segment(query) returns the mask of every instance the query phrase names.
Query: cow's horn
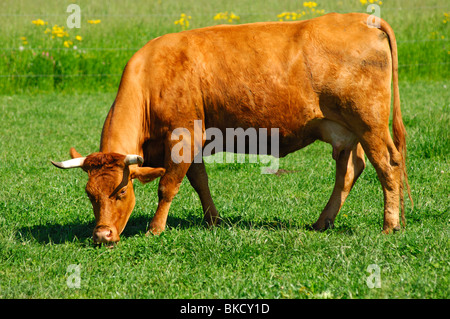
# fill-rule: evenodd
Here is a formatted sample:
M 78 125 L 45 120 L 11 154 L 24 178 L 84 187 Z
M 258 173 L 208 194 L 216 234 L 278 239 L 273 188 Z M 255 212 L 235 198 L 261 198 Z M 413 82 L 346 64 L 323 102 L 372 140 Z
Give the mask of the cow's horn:
M 53 165 L 59 168 L 65 169 L 82 167 L 85 159 L 85 157 L 78 157 L 80 158 L 75 158 L 62 162 L 57 162 L 51 161 Z
M 124 161 L 126 165 L 130 165 L 135 164 L 142 165 L 144 163 L 144 159 L 141 156 L 137 155 L 126 155 L 125 159 Z

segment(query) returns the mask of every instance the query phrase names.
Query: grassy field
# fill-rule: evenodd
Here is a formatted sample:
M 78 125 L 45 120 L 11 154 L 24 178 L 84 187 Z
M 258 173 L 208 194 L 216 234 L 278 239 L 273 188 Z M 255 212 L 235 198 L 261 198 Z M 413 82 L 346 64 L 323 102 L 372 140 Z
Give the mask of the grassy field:
M 65 8 L 53 1 L 5 1 L 0 6 L 8 23 L 3 24 L 0 40 L 3 47 L 25 49 L 1 51 L 0 74 L 19 74 L 35 76 L 0 78 L 0 242 L 0 298 L 449 298 L 450 146 L 449 126 L 450 118 L 448 27 L 443 13 L 450 9 L 443 1 L 382 1 L 382 17 L 389 21 L 396 32 L 400 50 L 400 85 L 403 118 L 408 132 L 408 173 L 415 205 L 413 211 L 407 200 L 407 228 L 389 236 L 381 234 L 383 215 L 382 190 L 374 169 L 369 162 L 337 218 L 334 229 L 319 233 L 310 230 L 328 199 L 333 187 L 335 166 L 331 156 L 331 146 L 319 142 L 280 160 L 280 168 L 290 172 L 282 175 L 261 175 L 259 164 L 207 164 L 212 195 L 224 221 L 223 226 L 210 230 L 203 223 L 200 201 L 186 179 L 171 207 L 167 230 L 160 236 L 143 236 L 157 205 L 157 183 L 135 184 L 137 204 L 120 241 L 114 249 L 93 246 L 91 240 L 94 218 L 89 201 L 84 191 L 87 175 L 81 170 L 60 171 L 51 165 L 49 161 L 67 159 L 71 145 L 84 155 L 97 151 L 104 119 L 114 99 L 122 68 L 133 52 L 152 38 L 162 34 L 181 30 L 182 26 L 173 23 L 184 13 L 191 16 L 190 28 L 220 23 L 212 18 L 219 12 L 232 11 L 241 18 L 237 23 L 277 20 L 277 13 L 302 9 L 301 1 L 229 1 L 225 4 L 213 1 L 154 1 L 142 7 L 129 5 L 124 9 L 120 1 L 79 1 L 82 12 L 81 41 L 76 40 L 77 31 L 66 30 L 73 43 L 71 48 L 64 48 L 62 39 L 43 38 L 45 28 L 54 24 L 63 25 L 67 16 Z M 320 1 L 318 8 L 331 12 L 366 11 L 359 1 Z M 372 264 L 380 268 L 381 288 L 369 288 L 367 280 L 371 273 L 366 270 Z M 70 265 L 79 265 L 80 288 L 71 288 L 66 284 L 73 278 Z M 30 22 L 39 18 L 49 23 L 41 29 Z M 84 74 L 114 74 L 109 76 L 81 76 Z M 72 76 L 36 76 L 56 73 Z M 101 19 L 99 24 L 86 23 L 91 19 Z M 50 64 L 35 66 L 36 61 Z

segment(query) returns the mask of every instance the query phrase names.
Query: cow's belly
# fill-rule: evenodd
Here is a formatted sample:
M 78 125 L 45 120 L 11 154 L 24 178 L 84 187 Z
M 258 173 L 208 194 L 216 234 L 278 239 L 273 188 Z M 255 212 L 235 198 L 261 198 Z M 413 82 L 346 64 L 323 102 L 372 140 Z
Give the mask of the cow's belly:
M 265 91 L 261 99 L 255 94 L 251 100 L 247 97 L 240 100 L 234 99 L 235 105 L 227 102 L 205 105 L 205 128 L 213 131 L 219 129 L 223 136 L 223 144 L 225 149 L 234 149 L 234 152 L 251 154 L 256 152 L 260 154 L 260 145 L 276 143 L 279 150 L 279 156 L 284 156 L 308 145 L 318 138 L 314 134 L 317 120 L 322 119 L 323 115 L 317 103 L 311 101 L 315 99 L 305 92 L 301 97 L 285 91 L 285 94 L 278 94 L 284 90 L 280 88 L 278 92 Z M 238 141 L 245 141 L 245 150 L 236 146 Z M 206 140 L 206 146 L 211 141 Z
M 248 154 L 267 154 L 279 157 L 283 157 L 290 153 L 300 149 L 314 142 L 320 135 L 317 134 L 316 122 L 312 121 L 303 125 L 286 129 L 286 126 L 276 125 L 272 122 L 267 122 L 261 121 L 258 125 L 250 126 L 246 123 L 241 121 L 239 122 L 230 123 L 229 127 L 224 127 L 220 128 L 214 127 L 206 127 L 204 149 L 212 154 L 223 151 Z

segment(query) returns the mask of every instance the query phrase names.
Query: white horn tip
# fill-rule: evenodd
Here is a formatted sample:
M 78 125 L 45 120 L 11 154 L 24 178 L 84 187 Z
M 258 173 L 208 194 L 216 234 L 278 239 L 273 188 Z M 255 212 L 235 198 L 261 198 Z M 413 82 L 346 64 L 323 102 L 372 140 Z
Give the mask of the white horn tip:
M 63 169 L 75 168 L 82 167 L 85 159 L 84 157 L 80 158 L 76 158 L 62 162 L 57 162 L 51 161 L 52 164 L 57 167 Z
M 52 164 L 56 167 L 61 168 L 65 168 L 62 162 L 57 162 L 51 161 Z

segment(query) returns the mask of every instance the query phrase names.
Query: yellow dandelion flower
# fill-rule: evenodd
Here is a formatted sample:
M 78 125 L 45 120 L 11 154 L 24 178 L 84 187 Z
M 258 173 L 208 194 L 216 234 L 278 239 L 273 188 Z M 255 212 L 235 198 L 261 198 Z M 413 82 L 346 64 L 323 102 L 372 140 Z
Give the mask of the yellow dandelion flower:
M 68 40 L 66 41 L 64 41 L 63 45 L 68 48 L 72 45 L 73 45 L 73 42 Z
M 22 41 L 26 41 L 26 37 L 22 37 L 24 36 L 20 37 L 20 38 Z
M 220 12 L 218 13 L 214 16 L 214 20 L 224 20 L 230 23 L 240 20 L 240 17 L 232 12 L 229 13 L 228 11 L 224 12 Z
M 81 41 L 82 41 L 82 37 L 79 35 L 78 34 L 75 38 L 76 40 Z
M 313 8 L 317 6 L 317 3 L 312 1 L 308 2 L 303 2 L 303 5 L 304 7 Z
M 101 20 L 99 19 L 95 20 L 88 20 L 86 21 L 90 24 L 96 24 L 101 23 Z
M 41 19 L 36 19 L 38 20 L 32 20 L 32 23 L 38 26 L 41 26 L 46 25 L 49 23 L 47 22 L 46 22 Z
M 233 21 L 233 19 L 236 20 L 240 20 L 240 16 L 235 15 L 232 11 L 230 17 Z
M 189 27 L 190 24 L 189 19 L 191 19 L 191 16 L 188 16 L 184 13 L 183 12 L 180 16 L 180 19 L 175 21 L 174 22 L 175 25 L 180 25 L 184 31 L 185 30 Z
M 67 31 L 65 31 L 64 26 L 60 27 L 58 25 L 54 25 L 52 28 L 52 30 L 48 29 L 44 32 L 46 33 L 50 33 L 50 31 L 52 35 L 52 39 L 56 37 L 62 38 L 65 37 L 69 37 L 69 35 Z
M 449 13 L 445 12 L 444 13 L 444 17 L 445 17 L 443 21 L 444 25 L 445 24 L 449 21 L 450 21 L 450 17 Z

